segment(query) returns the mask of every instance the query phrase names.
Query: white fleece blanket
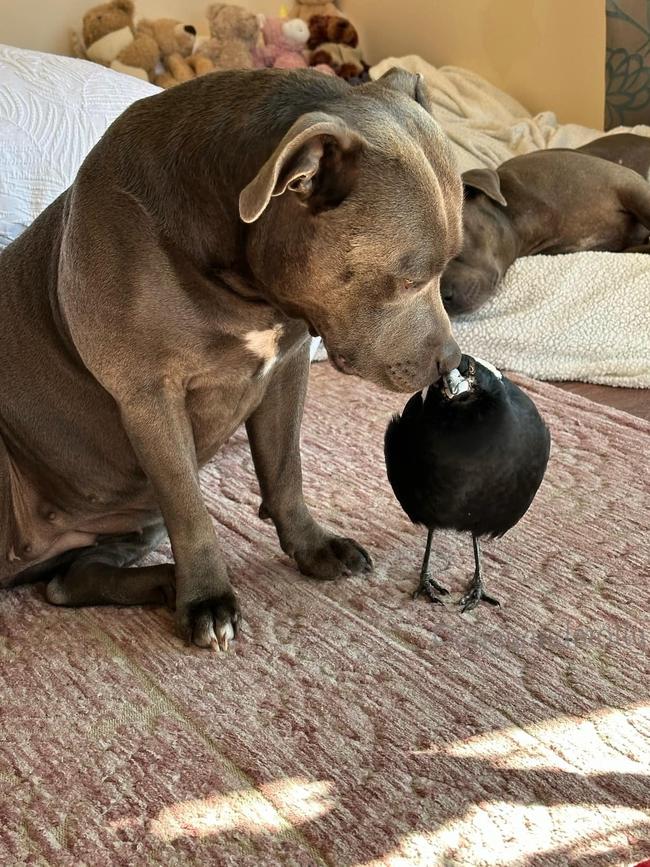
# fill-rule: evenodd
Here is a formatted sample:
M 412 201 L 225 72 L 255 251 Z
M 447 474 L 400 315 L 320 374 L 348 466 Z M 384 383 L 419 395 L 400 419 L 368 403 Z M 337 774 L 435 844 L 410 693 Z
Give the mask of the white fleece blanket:
M 575 380 L 627 387 L 650 387 L 650 255 L 583 252 L 559 256 L 536 256 L 517 260 L 507 273 L 496 297 L 479 311 L 454 321 L 456 337 L 464 350 L 489 359 L 498 366 L 547 380 Z M 514 156 L 549 147 L 578 147 L 604 134 L 600 131 L 573 124 L 560 125 L 552 111 L 532 116 L 521 104 L 473 72 L 455 67 L 433 67 L 417 56 L 385 59 L 369 71 L 373 80 L 395 65 L 423 75 L 429 89 L 434 115 L 452 142 L 461 172 L 476 167 L 495 167 Z M 611 129 L 608 134 L 625 131 L 650 136 L 649 126 Z
M 595 252 L 581 252 L 567 255 L 525 257 L 516 261 L 507 272 L 500 293 L 477 312 L 453 320 L 455 335 L 464 352 L 486 358 L 499 367 L 547 380 L 579 380 L 613 386 L 650 387 L 650 255 Z

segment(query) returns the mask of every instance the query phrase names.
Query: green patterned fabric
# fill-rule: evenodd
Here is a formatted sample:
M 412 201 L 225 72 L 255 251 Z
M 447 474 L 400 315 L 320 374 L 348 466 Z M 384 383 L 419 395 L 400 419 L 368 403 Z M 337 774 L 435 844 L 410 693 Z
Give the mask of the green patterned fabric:
M 607 26 L 606 83 L 605 129 L 620 125 L 633 125 L 641 123 L 650 124 L 650 0 L 606 0 Z

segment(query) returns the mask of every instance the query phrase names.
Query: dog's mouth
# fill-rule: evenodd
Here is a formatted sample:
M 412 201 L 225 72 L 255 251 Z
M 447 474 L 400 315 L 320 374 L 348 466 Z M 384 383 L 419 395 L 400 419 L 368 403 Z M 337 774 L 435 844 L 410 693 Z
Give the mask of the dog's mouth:
M 318 331 L 310 320 L 306 319 L 306 323 L 308 327 L 309 334 L 314 338 L 320 338 L 327 353 L 327 357 L 332 366 L 339 372 L 348 375 L 352 375 L 355 373 L 354 366 L 347 357 L 338 352 L 329 348 L 327 341 L 320 331 Z
M 335 352 L 330 352 L 328 349 L 328 358 L 334 368 L 341 373 L 348 375 L 352 375 L 354 371 L 353 367 L 349 361 L 345 357 L 340 354 Z

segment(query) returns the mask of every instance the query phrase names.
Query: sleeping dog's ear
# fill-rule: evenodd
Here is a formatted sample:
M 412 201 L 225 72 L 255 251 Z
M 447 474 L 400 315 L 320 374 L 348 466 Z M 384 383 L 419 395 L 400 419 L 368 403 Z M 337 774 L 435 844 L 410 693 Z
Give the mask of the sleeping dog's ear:
M 272 197 L 281 196 L 288 191 L 294 195 L 314 213 L 337 206 L 349 193 L 354 182 L 359 154 L 364 140 L 360 135 L 348 127 L 341 118 L 321 112 L 311 112 L 300 117 L 288 131 L 258 173 L 242 191 L 239 198 L 239 211 L 241 219 L 248 224 L 256 221 L 267 207 Z
M 418 103 L 430 114 L 432 113 L 432 108 L 431 104 L 422 75 L 411 73 L 400 67 L 392 67 L 377 80 L 377 81 L 403 93 L 415 100 Z
M 507 206 L 507 201 L 503 195 L 500 185 L 500 178 L 497 171 L 492 169 L 472 169 L 462 173 L 462 181 L 467 192 L 474 190 L 483 193 L 496 202 L 505 207 Z

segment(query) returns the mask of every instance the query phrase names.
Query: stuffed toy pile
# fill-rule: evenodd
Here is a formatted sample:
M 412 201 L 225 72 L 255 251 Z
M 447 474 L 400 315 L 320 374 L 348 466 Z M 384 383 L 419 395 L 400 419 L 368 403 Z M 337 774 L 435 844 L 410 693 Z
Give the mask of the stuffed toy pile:
M 136 20 L 133 0 L 111 0 L 88 10 L 83 17 L 81 29 L 71 34 L 72 55 L 105 65 L 117 71 L 135 76 L 166 88 L 216 70 L 260 68 L 264 67 L 288 69 L 312 67 L 326 74 L 339 76 L 354 84 L 368 79 L 368 68 L 358 47 L 358 35 L 352 24 L 341 16 L 334 3 L 308 0 L 297 0 L 290 16 L 268 18 L 232 4 L 212 3 L 206 10 L 208 36 L 199 36 L 193 24 L 168 18 Z
M 141 20 L 136 27 L 134 19 L 134 5 L 132 0 L 114 0 L 91 9 L 84 15 L 80 34 L 73 33 L 73 54 L 102 64 L 120 72 L 127 73 L 166 87 L 188 80 L 196 74 L 192 58 L 197 33 L 195 27 L 173 19 Z

